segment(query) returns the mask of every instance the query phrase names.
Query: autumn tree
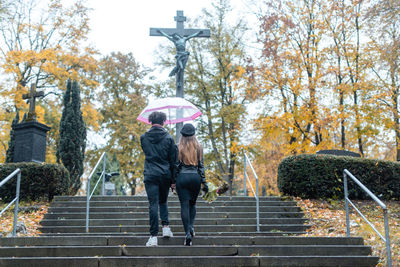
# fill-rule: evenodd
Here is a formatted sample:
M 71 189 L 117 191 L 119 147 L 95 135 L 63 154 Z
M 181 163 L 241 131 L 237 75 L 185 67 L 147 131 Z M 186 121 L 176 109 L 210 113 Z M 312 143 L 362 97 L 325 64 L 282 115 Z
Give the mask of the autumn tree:
M 53 154 L 46 157 L 51 161 L 55 161 L 54 156 L 60 114 L 61 94 L 67 79 L 71 78 L 80 82 L 85 96 L 89 96 L 92 90 L 97 84 L 95 80 L 91 78 L 91 73 L 95 72 L 97 67 L 96 61 L 93 56 L 95 52 L 91 47 L 82 47 L 89 30 L 88 23 L 89 19 L 88 15 L 89 9 L 79 0 L 73 2 L 71 6 L 64 6 L 60 0 L 41 1 L 37 0 L 5 0 L 1 2 L 8 8 L 4 12 L 0 21 L 0 47 L 1 67 L 8 76 L 10 82 L 0 90 L 0 96 L 6 108 L 0 112 L 4 112 L 15 105 L 23 111 L 27 106 L 22 100 L 22 94 L 26 93 L 30 84 L 35 84 L 39 90 L 45 91 L 45 97 L 37 106 L 38 120 L 49 125 L 53 129 L 48 133 L 49 139 L 48 150 Z M 90 97 L 84 97 L 82 105 L 85 118 L 89 126 L 96 126 L 97 114 Z M 9 131 L 11 121 L 6 121 L 2 131 Z
M 266 1 L 266 11 L 260 17 L 261 25 L 259 39 L 263 46 L 261 62 L 259 66 L 251 66 L 259 73 L 253 79 L 259 89 L 249 94 L 254 98 L 264 98 L 266 105 L 274 107 L 265 111 L 256 123 L 265 134 L 269 131 L 264 129 L 273 127 L 281 128 L 287 140 L 283 146 L 284 154 L 311 153 L 323 149 L 339 148 L 353 150 L 357 149 L 363 157 L 370 151 L 373 140 L 379 133 L 378 115 L 371 99 L 373 84 L 367 72 L 372 61 L 368 59 L 368 50 L 361 40 L 366 38 L 364 29 L 365 23 L 365 1 L 333 1 L 319 0 L 302 1 L 295 5 L 290 1 Z
M 330 141 L 327 137 L 329 122 L 331 118 L 328 110 L 320 107 L 319 103 L 323 94 L 324 80 L 324 55 L 322 51 L 321 39 L 326 30 L 322 21 L 323 10 L 317 1 L 302 1 L 295 5 L 292 1 L 266 1 L 267 11 L 261 18 L 261 26 L 259 38 L 263 45 L 262 55 L 264 60 L 257 69 L 260 73 L 256 81 L 259 88 L 257 93 L 253 93 L 253 97 L 264 97 L 266 101 L 279 101 L 279 107 L 266 116 L 261 116 L 257 124 L 262 129 L 273 127 L 283 128 L 287 140 L 285 151 L 292 153 L 314 151 L 319 148 L 328 146 Z
M 363 36 L 363 29 L 365 25 L 364 7 L 368 1 L 352 1 L 343 0 L 333 2 L 325 1 L 325 9 L 327 10 L 324 21 L 329 29 L 327 39 L 330 44 L 327 50 L 328 58 L 328 75 L 334 76 L 327 79 L 327 83 L 334 89 L 339 98 L 338 105 L 338 118 L 340 121 L 340 126 L 341 146 L 343 150 L 357 146 L 360 154 L 365 157 L 365 147 L 368 137 L 372 136 L 376 133 L 370 123 L 374 114 L 370 112 L 370 106 L 367 100 L 372 87 L 371 79 L 368 76 L 368 68 L 371 63 L 367 58 L 368 53 L 364 46 L 360 40 Z
M 340 122 L 340 146 L 342 149 L 346 149 L 346 131 L 347 121 L 345 99 L 348 97 L 349 91 L 348 87 L 345 81 L 346 80 L 345 69 L 345 61 L 343 53 L 344 48 L 347 44 L 349 31 L 348 22 L 350 20 L 349 15 L 345 6 L 345 1 L 336 1 L 331 3 L 329 7 L 326 7 L 328 12 L 326 14 L 325 21 L 328 28 L 328 34 L 332 39 L 331 45 L 328 48 L 328 60 L 330 67 L 330 71 L 335 74 L 335 79 L 332 79 L 331 86 L 337 91 L 338 99 L 338 118 Z
M 144 157 L 140 145 L 140 135 L 146 131 L 146 125 L 136 120 L 137 117 L 146 104 L 145 95 L 148 94 L 149 88 L 144 82 L 146 76 L 149 71 L 136 61 L 132 53 L 124 54 L 120 52 L 113 52 L 101 60 L 99 79 L 101 86 L 98 99 L 101 104 L 100 111 L 102 115 L 101 126 L 107 138 L 107 143 L 104 149 L 109 153 L 115 155 L 119 163 L 122 177 L 126 183 L 131 185 L 132 194 L 135 194 L 136 183 L 136 179 L 141 179 L 144 165 Z
M 396 161 L 400 161 L 400 112 L 399 108 L 400 86 L 400 1 L 392 1 L 380 0 L 374 2 L 370 7 L 366 18 L 369 26 L 368 33 L 371 40 L 368 45 L 371 58 L 375 64 L 371 65 L 371 69 L 376 81 L 376 89 L 373 101 L 377 100 L 380 104 L 381 110 L 378 112 L 383 115 L 388 114 L 383 120 L 385 129 L 393 131 L 395 138 Z
M 60 140 L 57 149 L 57 162 L 62 164 L 66 167 L 70 174 L 71 185 L 70 189 L 70 193 L 74 194 L 81 188 L 81 181 L 80 179 L 83 173 L 83 166 L 86 144 L 86 126 L 83 120 L 81 109 L 80 89 L 77 81 L 68 80 L 67 84 L 67 88 L 64 95 L 64 107 L 60 123 Z
M 263 13 L 259 13 L 260 23 L 259 41 L 262 46 L 260 61 L 249 61 L 246 73 L 252 87 L 246 93 L 255 103 L 264 102 L 264 109 L 259 110 L 260 116 L 252 123 L 259 134 L 252 148 L 258 167 L 264 174 L 269 173 L 264 179 L 276 184 L 276 168 L 282 158 L 290 154 L 311 153 L 324 149 L 336 149 L 359 150 L 364 157 L 371 149 L 371 141 L 379 134 L 376 111 L 370 101 L 372 85 L 368 76 L 368 68 L 370 63 L 367 59 L 367 51 L 360 41 L 363 37 L 363 1 L 346 1 L 308 0 L 295 2 L 287 0 L 265 2 Z M 276 193 L 276 187 L 272 186 L 269 190 Z

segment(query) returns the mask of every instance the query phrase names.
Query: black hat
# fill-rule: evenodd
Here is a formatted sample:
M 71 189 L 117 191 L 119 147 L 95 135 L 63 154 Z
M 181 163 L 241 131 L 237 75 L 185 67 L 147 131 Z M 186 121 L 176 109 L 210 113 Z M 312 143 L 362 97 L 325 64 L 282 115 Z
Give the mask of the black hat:
M 180 133 L 184 136 L 193 136 L 195 133 L 195 127 L 191 124 L 185 124 L 181 130 L 180 129 Z

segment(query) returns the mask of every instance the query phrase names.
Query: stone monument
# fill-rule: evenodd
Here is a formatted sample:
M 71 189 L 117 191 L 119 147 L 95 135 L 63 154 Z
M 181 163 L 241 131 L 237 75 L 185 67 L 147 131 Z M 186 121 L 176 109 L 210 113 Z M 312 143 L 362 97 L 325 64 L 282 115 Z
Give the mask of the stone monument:
M 338 150 L 333 149 L 329 150 L 321 150 L 315 153 L 318 154 L 323 154 L 339 156 L 345 156 L 356 157 L 360 157 L 362 156 L 358 153 L 350 151 L 342 150 Z
M 184 70 L 190 53 L 186 49 L 186 41 L 192 38 L 197 37 L 210 37 L 210 29 L 184 29 L 184 20 L 185 22 L 187 17 L 183 16 L 183 11 L 177 11 L 177 16 L 173 17 L 176 22 L 176 28 L 150 28 L 150 36 L 163 36 L 167 38 L 175 44 L 176 50 L 176 57 L 175 55 L 176 63 L 174 69 L 170 72 L 169 76 L 176 76 L 176 96 L 184 98 L 184 93 L 183 89 L 184 83 Z M 178 123 L 176 126 L 176 138 L 178 142 L 180 135 L 180 130 L 183 126 L 183 123 Z
M 14 162 L 44 162 L 46 153 L 46 139 L 47 133 L 50 129 L 50 127 L 36 121 L 35 103 L 37 97 L 43 97 L 45 93 L 41 92 L 36 92 L 36 84 L 31 85 L 30 93 L 23 95 L 23 99 L 27 99 L 29 103 L 29 110 L 22 121 L 22 122 L 17 124 L 13 127 L 15 139 L 14 156 Z

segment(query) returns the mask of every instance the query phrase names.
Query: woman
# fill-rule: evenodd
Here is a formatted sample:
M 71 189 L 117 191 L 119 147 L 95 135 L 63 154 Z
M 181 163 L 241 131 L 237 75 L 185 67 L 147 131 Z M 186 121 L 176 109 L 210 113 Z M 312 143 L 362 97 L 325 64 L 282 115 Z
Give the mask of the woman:
M 194 228 L 193 228 L 196 212 L 196 202 L 200 189 L 202 183 L 203 185 L 203 191 L 207 193 L 208 192 L 208 188 L 205 177 L 203 161 L 203 152 L 201 147 L 195 136 L 195 127 L 191 124 L 185 124 L 180 132 L 182 136 L 178 146 L 178 164 L 177 171 L 176 188 L 181 206 L 181 218 L 183 223 L 185 234 L 185 238 L 184 245 L 191 246 L 194 235 Z

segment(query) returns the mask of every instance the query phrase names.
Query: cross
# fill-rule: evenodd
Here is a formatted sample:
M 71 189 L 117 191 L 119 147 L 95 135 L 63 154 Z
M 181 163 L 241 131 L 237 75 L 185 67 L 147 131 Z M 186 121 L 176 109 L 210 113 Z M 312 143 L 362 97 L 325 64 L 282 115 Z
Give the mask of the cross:
M 176 28 L 150 28 L 150 36 L 164 36 L 158 31 L 162 31 L 169 35 L 173 35 L 175 32 L 183 37 L 186 37 L 196 33 L 197 32 L 201 31 L 203 32 L 196 37 L 210 37 L 210 30 L 208 29 L 185 29 L 184 26 L 184 22 L 186 21 L 186 17 L 183 15 L 183 11 L 177 11 L 177 16 L 173 17 L 176 22 Z
M 184 29 L 184 22 L 186 21 L 186 17 L 183 15 L 183 11 L 177 10 L 177 15 L 173 18 L 176 22 L 176 28 L 150 28 L 150 36 L 163 36 L 167 38 L 175 44 L 176 50 L 176 65 L 169 75 L 170 77 L 175 75 L 176 79 L 176 96 L 183 98 L 184 94 L 183 90 L 184 80 L 184 71 L 189 55 L 188 50 L 187 52 L 185 47 L 188 40 L 195 37 L 210 37 L 210 29 Z M 176 140 L 178 141 L 180 138 L 180 130 L 183 126 L 183 123 L 178 123 L 176 126 Z M 181 117 L 181 114 L 177 114 L 177 117 Z
M 35 119 L 36 118 L 35 107 L 35 101 L 37 97 L 43 97 L 44 95 L 44 91 L 36 92 L 36 84 L 31 84 L 30 93 L 26 94 L 23 94 L 22 98 L 24 99 L 28 99 L 29 104 L 29 108 L 28 117 Z
M 183 15 L 183 11 L 177 10 L 177 16 L 173 17 L 176 22 L 176 28 L 150 28 L 150 36 L 162 36 L 166 37 L 175 44 L 176 48 L 176 66 L 171 72 L 169 76 L 176 75 L 176 97 L 183 97 L 183 80 L 184 69 L 190 53 L 185 50 L 186 41 L 194 37 L 210 37 L 210 29 L 184 29 L 184 22 L 186 21 L 186 17 Z

